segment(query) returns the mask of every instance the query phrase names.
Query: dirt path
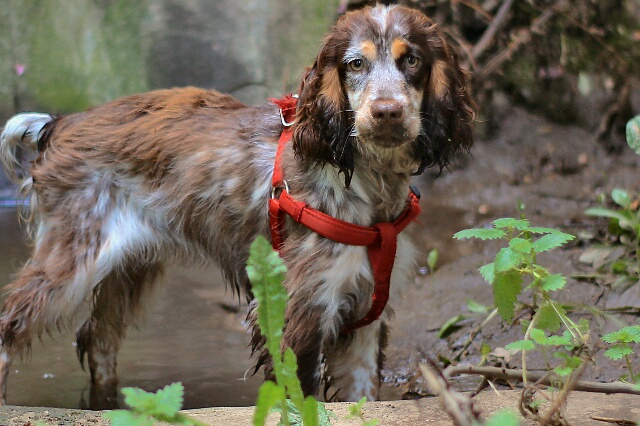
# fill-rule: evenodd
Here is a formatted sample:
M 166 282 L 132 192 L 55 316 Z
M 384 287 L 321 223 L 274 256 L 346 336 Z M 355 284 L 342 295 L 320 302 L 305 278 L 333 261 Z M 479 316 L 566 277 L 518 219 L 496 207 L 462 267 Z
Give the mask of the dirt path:
M 605 396 L 594 394 L 576 392 L 569 399 L 567 411 L 568 420 L 572 425 L 595 426 L 606 424 L 594 418 L 605 418 L 613 420 L 640 421 L 640 405 L 634 396 L 626 395 L 615 395 Z M 381 425 L 390 426 L 422 425 L 445 426 L 451 425 L 451 421 L 440 407 L 437 398 L 426 398 L 422 400 L 381 402 L 367 404 L 363 411 L 365 419 L 379 419 Z M 23 426 L 40 421 L 47 425 L 66 426 L 70 425 L 83 426 L 108 426 L 107 422 L 100 418 L 100 413 L 77 410 L 18 407 L 0 407 L 0 423 L 4 426 Z M 187 410 L 189 415 L 212 426 L 239 425 L 251 425 L 253 407 L 222 408 Z M 499 410 L 508 409 L 517 411 L 519 391 L 503 391 L 498 395 L 491 393 L 482 393 L 475 399 L 475 408 L 486 416 Z M 338 418 L 331 423 L 335 426 L 355 426 L 363 424 L 358 419 L 348 419 L 348 403 L 334 403 L 327 406 Z M 277 425 L 276 416 L 271 416 L 268 425 Z M 525 421 L 522 426 L 534 426 L 533 422 Z

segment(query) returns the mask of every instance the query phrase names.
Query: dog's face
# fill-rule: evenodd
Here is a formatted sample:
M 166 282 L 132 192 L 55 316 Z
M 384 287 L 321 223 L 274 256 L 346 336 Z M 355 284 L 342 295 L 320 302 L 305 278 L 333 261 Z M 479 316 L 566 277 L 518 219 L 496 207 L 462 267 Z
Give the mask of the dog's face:
M 294 131 L 294 148 L 301 158 L 324 164 L 328 163 L 338 166 L 345 175 L 347 186 L 354 167 L 354 156 L 358 151 L 384 157 L 396 155 L 410 156 L 416 174 L 433 165 L 446 166 L 457 152 L 468 150 L 472 143 L 472 122 L 474 115 L 474 105 L 468 93 L 466 73 L 460 68 L 455 55 L 433 23 L 421 12 L 407 8 L 379 6 L 349 13 L 342 17 L 326 38 L 313 67 L 308 70 L 302 84 L 296 127 Z
M 349 105 L 354 114 L 354 134 L 365 144 L 373 144 L 386 148 L 396 147 L 416 139 L 422 130 L 420 113 L 423 96 L 423 87 L 427 82 L 426 76 L 428 67 L 424 59 L 429 56 L 420 45 L 412 42 L 406 37 L 407 29 L 397 23 L 388 28 L 389 9 L 378 8 L 372 10 L 366 18 L 366 25 L 355 25 L 356 32 L 351 36 L 340 65 L 344 79 L 344 88 Z

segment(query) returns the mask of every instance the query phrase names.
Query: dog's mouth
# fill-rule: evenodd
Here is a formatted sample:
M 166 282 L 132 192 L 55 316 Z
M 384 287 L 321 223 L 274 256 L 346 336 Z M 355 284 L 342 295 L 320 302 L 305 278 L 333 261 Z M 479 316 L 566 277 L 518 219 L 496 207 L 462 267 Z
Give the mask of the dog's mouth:
M 382 123 L 363 123 L 359 126 L 357 122 L 349 136 L 355 136 L 364 142 L 373 144 L 385 148 L 392 148 L 400 146 L 413 141 L 419 136 L 420 128 L 420 123 L 398 123 L 394 125 L 386 125 Z

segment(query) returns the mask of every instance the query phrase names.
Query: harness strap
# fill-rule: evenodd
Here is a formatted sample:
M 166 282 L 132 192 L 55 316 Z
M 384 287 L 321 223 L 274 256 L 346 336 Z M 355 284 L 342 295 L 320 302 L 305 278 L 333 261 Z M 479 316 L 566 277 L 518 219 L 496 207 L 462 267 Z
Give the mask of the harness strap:
M 374 277 L 374 291 L 372 297 L 372 304 L 367 314 L 359 320 L 345 327 L 344 332 L 349 333 L 378 319 L 384 310 L 389 297 L 390 281 L 396 254 L 397 235 L 420 214 L 419 197 L 414 190 L 410 189 L 406 207 L 394 222 L 382 222 L 369 227 L 343 221 L 312 208 L 305 203 L 297 200 L 289 194 L 288 187 L 283 175 L 282 158 L 284 147 L 292 137 L 291 114 L 295 114 L 295 100 L 285 98 L 276 102 L 281 109 L 284 129 L 280 137 L 274 165 L 272 197 L 269 202 L 270 225 L 273 248 L 279 251 L 284 243 L 284 228 L 286 216 L 290 216 L 295 222 L 303 225 L 324 237 L 339 243 L 358 246 L 366 246 Z

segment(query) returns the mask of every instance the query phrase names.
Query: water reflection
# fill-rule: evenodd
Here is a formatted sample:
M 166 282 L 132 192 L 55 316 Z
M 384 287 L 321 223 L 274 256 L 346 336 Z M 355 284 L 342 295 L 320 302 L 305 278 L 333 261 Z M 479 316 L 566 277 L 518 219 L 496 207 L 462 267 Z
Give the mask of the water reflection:
M 170 267 L 167 276 L 148 300 L 147 314 L 139 321 L 138 326 L 130 329 L 119 356 L 118 369 L 121 386 L 134 386 L 153 391 L 178 380 L 185 385 L 185 408 L 194 408 L 216 406 L 244 406 L 253 404 L 261 381 L 260 372 L 255 378 L 244 374 L 251 367 L 249 337 L 242 326 L 245 310 L 225 289 L 217 269 L 197 270 Z M 13 405 L 81 408 L 90 406 L 91 399 L 88 373 L 81 370 L 74 350 L 75 329 L 88 313 L 88 308 L 60 334 L 53 332 L 53 338 L 44 335 L 42 342 L 35 341 L 31 352 L 21 360 L 14 361 L 9 379 L 7 403 Z M 15 208 L 0 208 L 0 286 L 8 283 L 11 276 L 28 257 L 29 251 L 23 231 L 18 225 Z

